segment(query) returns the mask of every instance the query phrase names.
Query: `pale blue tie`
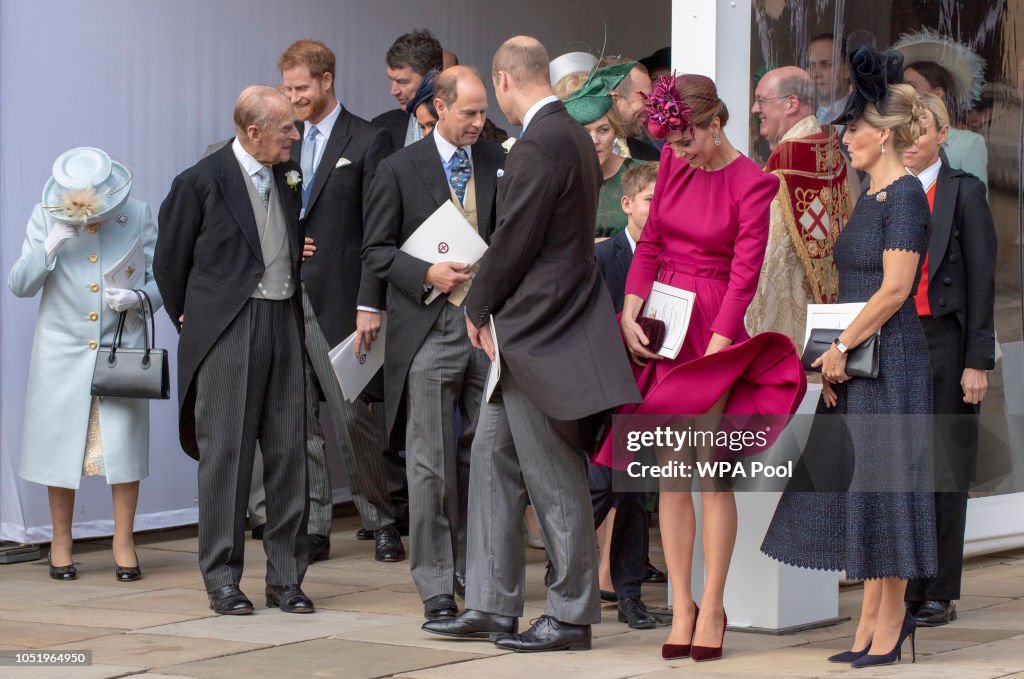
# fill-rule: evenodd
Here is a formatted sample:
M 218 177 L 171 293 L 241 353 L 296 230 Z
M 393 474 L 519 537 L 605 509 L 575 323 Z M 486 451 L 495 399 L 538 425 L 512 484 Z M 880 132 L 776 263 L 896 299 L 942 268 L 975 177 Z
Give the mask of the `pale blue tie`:
M 259 180 L 257 191 L 263 203 L 265 208 L 269 208 L 269 200 L 271 185 L 271 174 L 270 169 L 263 165 L 257 173 Z
M 316 170 L 315 162 L 320 132 L 316 126 L 311 124 L 308 129 L 306 140 L 301 156 L 301 166 L 303 186 L 304 188 L 312 183 L 313 177 Z

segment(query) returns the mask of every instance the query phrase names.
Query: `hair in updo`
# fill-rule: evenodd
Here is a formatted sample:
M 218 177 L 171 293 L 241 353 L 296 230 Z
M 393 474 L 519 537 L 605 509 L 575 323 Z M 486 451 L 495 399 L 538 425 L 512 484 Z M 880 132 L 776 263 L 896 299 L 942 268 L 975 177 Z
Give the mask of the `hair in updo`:
M 924 104 L 920 101 L 913 87 L 906 84 L 889 85 L 887 100 L 881 110 L 875 104 L 868 102 L 865 106 L 862 117 L 864 121 L 876 128 L 882 129 L 887 128 L 891 130 L 895 149 L 900 152 L 913 145 L 926 129 L 920 118 L 928 112 Z
M 691 124 L 696 128 L 706 129 L 715 117 L 719 118 L 722 128 L 726 125 L 729 115 L 726 104 L 719 98 L 715 82 L 706 76 L 695 74 L 683 74 L 676 77 L 675 89 L 679 97 L 691 110 L 689 116 Z

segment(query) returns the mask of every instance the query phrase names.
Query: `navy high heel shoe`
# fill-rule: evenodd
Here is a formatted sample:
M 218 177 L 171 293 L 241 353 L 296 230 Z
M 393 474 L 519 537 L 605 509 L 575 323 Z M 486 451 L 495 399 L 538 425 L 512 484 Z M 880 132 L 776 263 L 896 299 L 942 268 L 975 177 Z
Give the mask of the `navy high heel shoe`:
M 870 647 L 870 642 L 862 651 L 845 651 L 831 656 L 826 659 L 830 662 L 837 663 L 844 663 L 848 664 L 868 654 Z
M 899 636 L 894 649 L 889 653 L 882 655 L 865 655 L 852 662 L 852 668 L 858 668 L 890 664 L 901 660 L 901 647 L 906 638 L 910 638 L 912 654 L 912 662 L 916 662 L 916 652 L 915 641 L 916 623 L 912 615 L 907 611 L 902 624 Z

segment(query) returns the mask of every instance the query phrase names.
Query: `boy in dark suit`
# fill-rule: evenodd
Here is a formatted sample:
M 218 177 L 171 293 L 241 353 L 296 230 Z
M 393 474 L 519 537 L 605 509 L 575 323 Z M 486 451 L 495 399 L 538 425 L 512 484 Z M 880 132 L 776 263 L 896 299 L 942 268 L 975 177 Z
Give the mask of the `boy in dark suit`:
M 641 600 L 641 586 L 647 574 L 649 543 L 648 517 L 645 505 L 646 494 L 612 491 L 612 468 L 590 464 L 588 475 L 595 525 L 600 527 L 607 518 L 612 522 L 609 551 L 610 578 L 618 604 L 618 620 L 635 629 L 653 629 L 657 623 Z M 627 227 L 611 238 L 596 244 L 595 252 L 602 276 L 611 295 L 616 314 L 621 312 L 627 275 L 635 247 L 647 220 L 658 171 L 658 163 L 645 162 L 634 165 L 623 176 L 622 210 L 627 214 Z M 612 599 L 611 594 L 602 587 L 602 599 Z M 602 584 L 607 581 L 602 557 Z
M 595 245 L 595 253 L 602 276 L 611 295 L 615 312 L 620 313 L 623 305 L 625 283 L 634 250 L 647 220 L 657 178 L 658 164 L 645 162 L 634 165 L 623 176 L 623 194 L 621 201 L 623 211 L 627 216 L 627 227 L 609 239 L 603 240 Z

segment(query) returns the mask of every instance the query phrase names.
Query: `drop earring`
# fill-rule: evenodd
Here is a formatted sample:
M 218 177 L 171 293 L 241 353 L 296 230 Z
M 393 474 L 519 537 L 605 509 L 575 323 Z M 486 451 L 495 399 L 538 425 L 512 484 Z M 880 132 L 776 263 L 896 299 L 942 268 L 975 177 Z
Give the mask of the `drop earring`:
M 721 139 L 718 135 L 713 133 L 712 138 L 713 138 L 713 142 L 716 147 L 721 145 Z
M 883 143 L 880 139 L 880 153 L 884 154 L 885 152 L 884 141 Z

